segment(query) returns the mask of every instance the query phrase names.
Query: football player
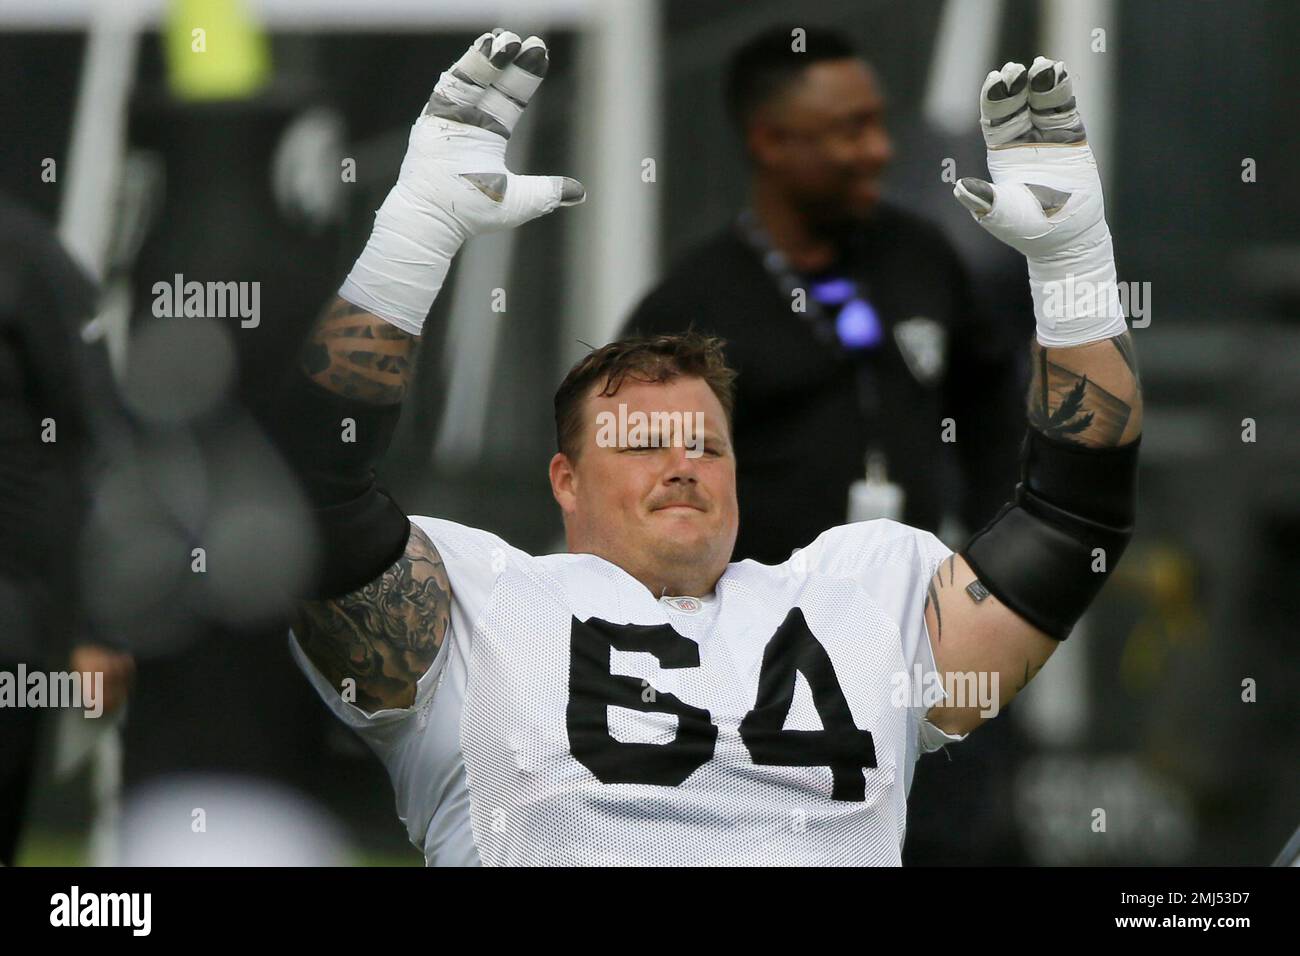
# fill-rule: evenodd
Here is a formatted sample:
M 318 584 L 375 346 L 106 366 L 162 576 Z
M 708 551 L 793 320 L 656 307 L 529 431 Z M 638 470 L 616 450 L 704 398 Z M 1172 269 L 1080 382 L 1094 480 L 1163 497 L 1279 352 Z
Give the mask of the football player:
M 778 566 L 729 561 L 738 526 L 730 416 L 732 378 L 715 341 L 693 335 L 619 341 L 594 350 L 572 369 L 555 394 L 557 445 L 549 475 L 566 531 L 568 553 L 532 557 L 492 534 L 432 517 L 409 517 L 374 485 L 374 467 L 386 448 L 412 373 L 422 323 L 461 244 L 473 236 L 515 226 L 586 196 L 568 177 L 515 175 L 504 165 L 508 137 L 548 68 L 544 42 L 500 30 L 483 34 L 441 78 L 412 131 L 398 181 L 379 210 L 368 245 L 313 330 L 277 411 L 279 440 L 310 492 L 325 546 L 319 586 L 298 605 L 290 650 L 331 710 L 365 739 L 390 771 L 399 815 L 429 864 L 899 864 L 908 788 L 917 755 L 960 739 L 1008 702 L 1037 673 L 1112 572 L 1131 535 L 1142 408 L 1133 349 L 1120 308 L 1100 183 L 1063 63 L 1042 59 L 990 73 L 979 96 L 991 181 L 963 178 L 954 192 L 985 229 L 1025 254 L 1039 322 L 1020 482 L 1007 505 L 955 555 L 931 534 L 885 519 L 830 529 Z M 952 675 L 982 675 L 993 696 L 955 694 Z M 343 420 L 355 423 L 356 442 L 339 441 Z

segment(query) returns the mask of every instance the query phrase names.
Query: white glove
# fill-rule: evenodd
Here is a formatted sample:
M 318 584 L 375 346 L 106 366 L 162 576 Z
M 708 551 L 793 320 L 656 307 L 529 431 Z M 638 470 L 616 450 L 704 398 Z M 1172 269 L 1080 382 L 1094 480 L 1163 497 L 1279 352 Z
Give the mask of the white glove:
M 500 29 L 481 35 L 451 69 L 442 73 L 424 113 L 413 124 L 398 180 L 378 211 L 372 235 L 338 293 L 342 298 L 417 336 L 447 274 L 452 258 L 467 238 L 519 225 L 562 206 L 584 202 L 585 190 L 576 180 L 558 176 L 527 176 L 510 173 L 505 166 L 506 143 L 523 110 L 547 72 L 548 60 L 545 43 L 533 35 L 521 44 L 518 35 Z
M 954 195 L 989 233 L 1026 255 L 1040 344 L 1050 347 L 1068 347 L 1112 337 L 1126 331 L 1117 285 L 1111 237 L 1105 220 L 1102 190 L 1095 159 L 1087 141 L 1064 64 L 1039 56 L 1027 72 L 1022 64 L 1010 63 L 986 76 L 980 95 L 981 124 L 992 182 L 965 177 L 954 187 Z

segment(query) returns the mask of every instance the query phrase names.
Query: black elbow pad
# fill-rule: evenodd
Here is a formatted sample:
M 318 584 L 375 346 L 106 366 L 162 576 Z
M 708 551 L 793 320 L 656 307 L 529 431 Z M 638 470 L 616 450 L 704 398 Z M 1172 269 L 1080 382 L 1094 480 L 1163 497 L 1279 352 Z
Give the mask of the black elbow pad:
M 1132 536 L 1136 510 L 1138 451 L 1141 439 L 1117 448 L 1093 448 L 1051 438 L 1030 427 L 1021 450 L 1021 479 L 1012 502 L 1007 503 L 989 524 L 974 535 L 961 552 L 982 584 L 1007 606 L 1037 628 L 1063 641 L 1116 566 Z

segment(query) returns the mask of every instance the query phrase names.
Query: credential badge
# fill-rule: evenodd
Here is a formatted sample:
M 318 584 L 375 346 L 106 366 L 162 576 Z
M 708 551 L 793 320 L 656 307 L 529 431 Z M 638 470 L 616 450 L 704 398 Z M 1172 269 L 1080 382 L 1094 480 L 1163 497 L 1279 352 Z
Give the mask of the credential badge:
M 943 375 L 946 363 L 946 330 L 938 321 L 917 315 L 895 325 L 893 332 L 896 343 L 909 369 L 918 382 L 927 387 L 935 385 Z

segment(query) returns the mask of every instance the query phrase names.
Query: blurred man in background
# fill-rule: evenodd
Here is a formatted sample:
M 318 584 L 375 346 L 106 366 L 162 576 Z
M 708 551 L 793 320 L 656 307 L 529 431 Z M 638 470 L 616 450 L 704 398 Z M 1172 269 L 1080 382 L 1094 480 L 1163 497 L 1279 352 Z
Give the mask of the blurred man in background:
M 78 546 L 88 498 L 88 473 L 94 454 L 91 401 L 110 402 L 113 392 L 105 357 L 82 346 L 79 326 L 94 313 L 95 287 L 66 254 L 47 225 L 31 213 L 0 196 L 0 671 L 14 675 L 56 668 L 103 674 L 104 713 L 115 710 L 125 699 L 134 664 L 128 653 L 88 637 L 80 606 L 78 582 Z M 0 705 L 0 864 L 13 865 L 38 754 L 44 708 Z
M 624 332 L 672 333 L 691 326 L 726 339 L 728 363 L 739 372 L 735 427 L 741 519 L 735 558 L 778 563 L 826 529 L 848 520 L 887 517 L 938 532 L 947 502 L 960 500 L 956 517 L 973 531 L 996 509 L 1014 475 L 1020 409 L 1019 331 L 979 314 L 972 300 L 967 274 L 955 251 L 935 226 L 881 199 L 881 179 L 893 156 L 880 84 L 871 68 L 840 34 L 823 29 L 778 27 L 759 34 L 733 54 L 726 75 L 726 107 L 744 142 L 752 173 L 748 208 L 716 237 L 686 255 L 630 316 Z M 849 509 L 850 487 L 863 476 L 869 452 L 875 483 L 901 485 L 901 505 L 887 490 L 860 514 Z M 948 443 L 955 443 L 960 483 L 945 471 Z

